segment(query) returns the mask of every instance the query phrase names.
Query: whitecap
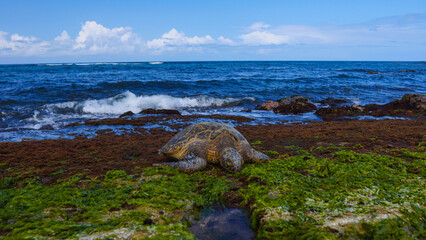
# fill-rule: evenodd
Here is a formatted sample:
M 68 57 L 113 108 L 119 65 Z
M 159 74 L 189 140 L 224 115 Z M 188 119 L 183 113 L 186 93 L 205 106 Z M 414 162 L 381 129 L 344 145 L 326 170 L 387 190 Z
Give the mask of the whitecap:
M 95 100 L 87 100 L 82 103 L 82 109 L 84 113 L 101 114 L 121 114 L 127 111 L 138 112 L 144 109 L 150 108 L 159 109 L 199 108 L 200 107 L 221 107 L 219 106 L 242 100 L 235 98 L 217 98 L 206 96 L 182 97 L 175 97 L 163 94 L 155 95 L 144 95 L 138 96 L 129 91 L 123 93 L 110 98 Z

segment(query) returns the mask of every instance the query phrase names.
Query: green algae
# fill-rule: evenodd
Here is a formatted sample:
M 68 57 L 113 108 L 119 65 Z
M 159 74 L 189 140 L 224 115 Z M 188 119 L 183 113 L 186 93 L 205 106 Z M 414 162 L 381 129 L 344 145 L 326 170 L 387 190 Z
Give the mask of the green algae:
M 396 212 L 412 203 L 423 204 L 426 194 L 422 171 L 415 175 L 410 169 L 417 168 L 424 168 L 424 161 L 407 162 L 400 158 L 384 155 L 362 154 L 351 151 L 342 150 L 334 153 L 333 158 L 317 158 L 305 151 L 300 151 L 301 155 L 282 159 L 276 159 L 267 164 L 259 164 L 247 165 L 239 174 L 248 178 L 248 188 L 238 190 L 244 198 L 244 203 L 249 204 L 253 210 L 252 215 L 253 227 L 258 229 L 258 238 L 264 239 L 273 238 L 294 239 L 297 235 L 299 239 L 332 239 L 337 237 L 345 231 L 339 227 L 339 219 L 343 222 L 358 218 L 376 222 L 373 215 L 380 215 L 380 211 L 389 212 Z
M 418 205 L 411 205 L 411 210 L 403 209 L 400 211 L 400 215 L 394 218 L 386 219 L 376 222 L 363 222 L 355 225 L 355 224 L 348 227 L 343 236 L 346 239 L 416 239 L 426 239 L 426 231 L 425 227 L 426 223 L 426 209 L 422 208 Z
M 276 151 L 274 151 L 268 150 L 270 151 L 266 151 L 265 153 L 270 156 L 275 156 L 280 154 Z
M 0 235 L 0 239 L 44 239 L 48 238 L 71 239 L 87 236 L 97 239 L 114 239 L 124 235 L 134 239 L 140 238 L 159 239 L 196 239 L 189 229 L 190 222 L 197 210 L 214 203 L 222 201 L 224 194 L 234 190 L 244 199 L 242 203 L 250 208 L 252 226 L 257 232 L 258 239 L 407 239 L 425 239 L 425 210 L 424 205 L 426 193 L 424 182 L 426 165 L 423 151 L 414 152 L 403 149 L 398 150 L 399 156 L 360 154 L 337 146 L 311 148 L 309 152 L 298 147 L 290 146 L 300 155 L 290 157 L 283 155 L 266 163 L 245 164 L 241 172 L 234 174 L 224 173 L 215 168 L 190 174 L 180 172 L 175 168 L 162 167 L 141 169 L 137 175 L 128 175 L 124 170 L 114 170 L 94 179 L 81 174 L 76 175 L 52 185 L 42 185 L 37 177 L 30 179 L 11 177 L 0 179 Z M 313 153 L 333 150 L 330 158 L 317 158 Z M 236 190 L 236 186 L 244 186 Z
M 222 195 L 229 189 L 227 180 L 223 177 L 211 176 L 200 173 L 189 174 L 181 173 L 175 169 L 165 168 L 146 168 L 141 174 L 140 178 L 129 176 L 122 170 L 109 171 L 102 180 L 88 178 L 81 174 L 72 177 L 67 181 L 50 186 L 39 184 L 36 179 L 29 181 L 21 188 L 14 188 L 17 180 L 13 178 L 5 178 L 1 180 L 0 201 L 0 232 L 8 234 L 0 237 L 5 239 L 28 238 L 75 238 L 100 232 L 106 232 L 121 228 L 139 229 L 146 230 L 149 224 L 154 224 L 148 227 L 158 229 L 154 232 L 147 230 L 147 234 L 153 236 L 159 233 L 163 238 L 173 238 L 173 234 L 166 235 L 162 230 L 167 231 L 178 226 L 174 231 L 184 236 L 192 236 L 186 225 L 179 225 L 184 216 L 186 211 L 191 215 L 194 210 L 194 206 L 203 206 L 220 200 Z

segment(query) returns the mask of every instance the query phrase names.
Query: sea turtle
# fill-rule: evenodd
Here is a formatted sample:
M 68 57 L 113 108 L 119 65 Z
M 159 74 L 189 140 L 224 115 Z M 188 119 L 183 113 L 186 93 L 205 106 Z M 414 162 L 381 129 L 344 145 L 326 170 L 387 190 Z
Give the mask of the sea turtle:
M 188 172 L 202 169 L 207 166 L 207 162 L 212 163 L 219 163 L 222 167 L 231 172 L 236 172 L 240 170 L 244 162 L 259 162 L 269 160 L 269 157 L 264 154 L 253 149 L 243 135 L 234 128 L 227 124 L 211 122 L 203 122 L 191 125 L 186 128 L 173 137 L 170 141 L 159 150 L 159 152 L 170 158 L 177 160 L 177 162 L 169 162 L 154 164 L 156 166 L 170 166 L 179 168 L 181 171 Z

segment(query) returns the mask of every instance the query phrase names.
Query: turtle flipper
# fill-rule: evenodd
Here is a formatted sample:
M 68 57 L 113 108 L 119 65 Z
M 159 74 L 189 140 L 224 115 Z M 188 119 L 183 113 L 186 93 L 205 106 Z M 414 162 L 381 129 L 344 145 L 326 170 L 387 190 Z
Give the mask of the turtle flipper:
M 242 157 L 235 148 L 228 148 L 223 151 L 222 158 L 220 162 L 221 166 L 227 170 L 231 172 L 235 172 L 240 171 L 244 161 Z
M 250 160 L 253 162 L 264 162 L 270 160 L 270 158 L 266 155 L 265 154 L 260 152 L 253 149 L 252 148 L 252 152 Z
M 180 161 L 176 162 L 168 162 L 153 164 L 153 166 L 163 166 L 176 167 L 181 171 L 186 172 L 190 172 L 203 169 L 207 166 L 207 161 L 204 159 L 193 154 L 190 154 L 186 156 Z
M 242 156 L 243 154 L 245 160 L 248 162 L 254 163 L 255 162 L 264 162 L 270 160 L 270 158 L 266 155 L 260 152 L 255 150 L 248 145 L 242 153 Z

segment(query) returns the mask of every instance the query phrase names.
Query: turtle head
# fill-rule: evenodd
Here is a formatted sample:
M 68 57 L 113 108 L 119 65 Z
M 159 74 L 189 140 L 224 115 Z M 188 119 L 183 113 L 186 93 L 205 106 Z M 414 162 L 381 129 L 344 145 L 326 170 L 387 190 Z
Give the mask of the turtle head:
M 221 166 L 230 172 L 236 172 L 240 171 L 244 162 L 243 158 L 241 156 L 236 149 L 232 148 L 228 148 L 223 152 L 222 157 Z

